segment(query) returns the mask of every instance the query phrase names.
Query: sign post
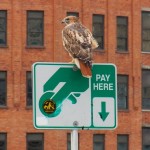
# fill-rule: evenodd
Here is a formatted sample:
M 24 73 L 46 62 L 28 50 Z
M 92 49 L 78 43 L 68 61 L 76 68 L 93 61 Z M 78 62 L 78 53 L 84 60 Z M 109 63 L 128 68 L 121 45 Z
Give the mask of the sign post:
M 34 124 L 35 128 L 40 129 L 72 129 L 72 138 L 76 137 L 77 140 L 77 129 L 87 129 L 98 130 L 109 129 L 111 130 L 117 128 L 117 78 L 116 67 L 112 64 L 93 64 L 92 71 L 92 78 L 89 79 L 82 76 L 80 70 L 75 71 L 71 68 L 73 68 L 74 64 L 45 63 L 40 62 L 33 65 L 33 112 Z
M 73 129 L 71 133 L 71 150 L 78 150 L 78 131 L 79 130 Z

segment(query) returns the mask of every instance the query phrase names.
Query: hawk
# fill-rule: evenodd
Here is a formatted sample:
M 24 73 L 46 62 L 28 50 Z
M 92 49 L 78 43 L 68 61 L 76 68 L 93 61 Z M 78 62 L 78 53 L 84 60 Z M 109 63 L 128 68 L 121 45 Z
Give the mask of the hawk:
M 92 35 L 92 34 L 89 29 L 88 29 L 80 23 L 79 18 L 75 16 L 69 16 L 65 18 L 62 21 L 65 25 L 64 29 L 62 31 L 62 35 L 63 45 L 65 49 L 69 54 L 72 58 L 72 63 L 75 63 L 77 67 L 78 68 L 80 69 L 83 76 L 89 78 L 92 76 L 92 70 L 91 72 L 92 64 L 92 50 L 98 47 L 98 43 L 97 42 Z

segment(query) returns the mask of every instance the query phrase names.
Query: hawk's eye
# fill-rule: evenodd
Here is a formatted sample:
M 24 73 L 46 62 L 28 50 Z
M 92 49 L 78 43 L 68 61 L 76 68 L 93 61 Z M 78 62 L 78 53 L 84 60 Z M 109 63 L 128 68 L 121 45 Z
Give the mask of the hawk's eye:
M 66 21 L 66 23 L 69 23 L 69 18 L 67 18 Z

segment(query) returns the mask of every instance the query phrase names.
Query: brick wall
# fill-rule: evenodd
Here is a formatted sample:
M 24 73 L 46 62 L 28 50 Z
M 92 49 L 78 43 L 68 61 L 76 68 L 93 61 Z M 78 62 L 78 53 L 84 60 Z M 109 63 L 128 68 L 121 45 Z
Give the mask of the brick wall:
M 103 14 L 105 17 L 105 47 L 104 52 L 94 51 L 94 61 L 98 63 L 115 63 L 119 74 L 125 74 L 129 75 L 129 111 L 119 111 L 118 118 L 118 128 L 113 131 L 80 131 L 80 150 L 92 150 L 92 146 L 93 134 L 98 133 L 105 134 L 105 146 L 106 150 L 117 149 L 117 134 L 130 134 L 129 142 L 130 150 L 141 150 L 141 130 L 143 125 L 150 124 L 150 117 L 149 112 L 141 112 L 141 69 L 142 65 L 150 65 L 150 54 L 141 54 L 141 10 L 144 8 L 150 8 L 150 1 L 142 0 L 128 0 L 124 1 L 120 0 L 73 0 L 27 0 L 29 1 L 23 0 L 20 1 L 16 0 L 0 0 L 0 10 L 8 10 L 7 19 L 7 31 L 8 29 L 7 37 L 8 45 L 4 48 L 0 47 L 0 70 L 8 70 L 7 105 L 9 106 L 5 109 L 0 109 L 0 132 L 7 132 L 8 136 L 8 150 L 26 150 L 26 133 L 35 132 L 43 132 L 45 139 L 45 150 L 51 149 L 52 150 L 66 150 L 66 133 L 70 131 L 42 130 L 36 130 L 33 126 L 32 109 L 26 109 L 26 71 L 30 71 L 33 63 L 38 61 L 63 62 L 69 62 L 70 58 L 64 50 L 62 45 L 61 34 L 62 26 L 61 21 L 66 15 L 66 11 L 78 12 L 82 22 L 86 26 L 92 31 L 92 14 Z M 44 48 L 28 48 L 26 45 L 26 27 L 27 23 L 26 14 L 26 10 L 44 10 Z M 128 36 L 129 50 L 127 53 L 120 53 L 116 52 L 116 16 L 128 16 L 129 24 L 129 38 Z

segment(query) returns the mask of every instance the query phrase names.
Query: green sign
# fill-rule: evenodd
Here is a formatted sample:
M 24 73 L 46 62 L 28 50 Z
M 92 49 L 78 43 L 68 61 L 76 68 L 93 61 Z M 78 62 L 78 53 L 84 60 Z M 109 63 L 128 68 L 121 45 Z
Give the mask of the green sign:
M 73 68 L 73 64 L 44 63 L 43 63 L 40 62 L 33 65 L 33 110 L 34 126 L 39 129 L 45 128 L 50 129 L 70 129 L 74 128 L 83 129 L 112 129 L 116 128 L 117 124 L 117 112 L 116 89 L 116 67 L 112 64 L 93 64 L 92 71 L 92 78 L 89 79 L 82 76 L 80 70 L 74 71 Z

